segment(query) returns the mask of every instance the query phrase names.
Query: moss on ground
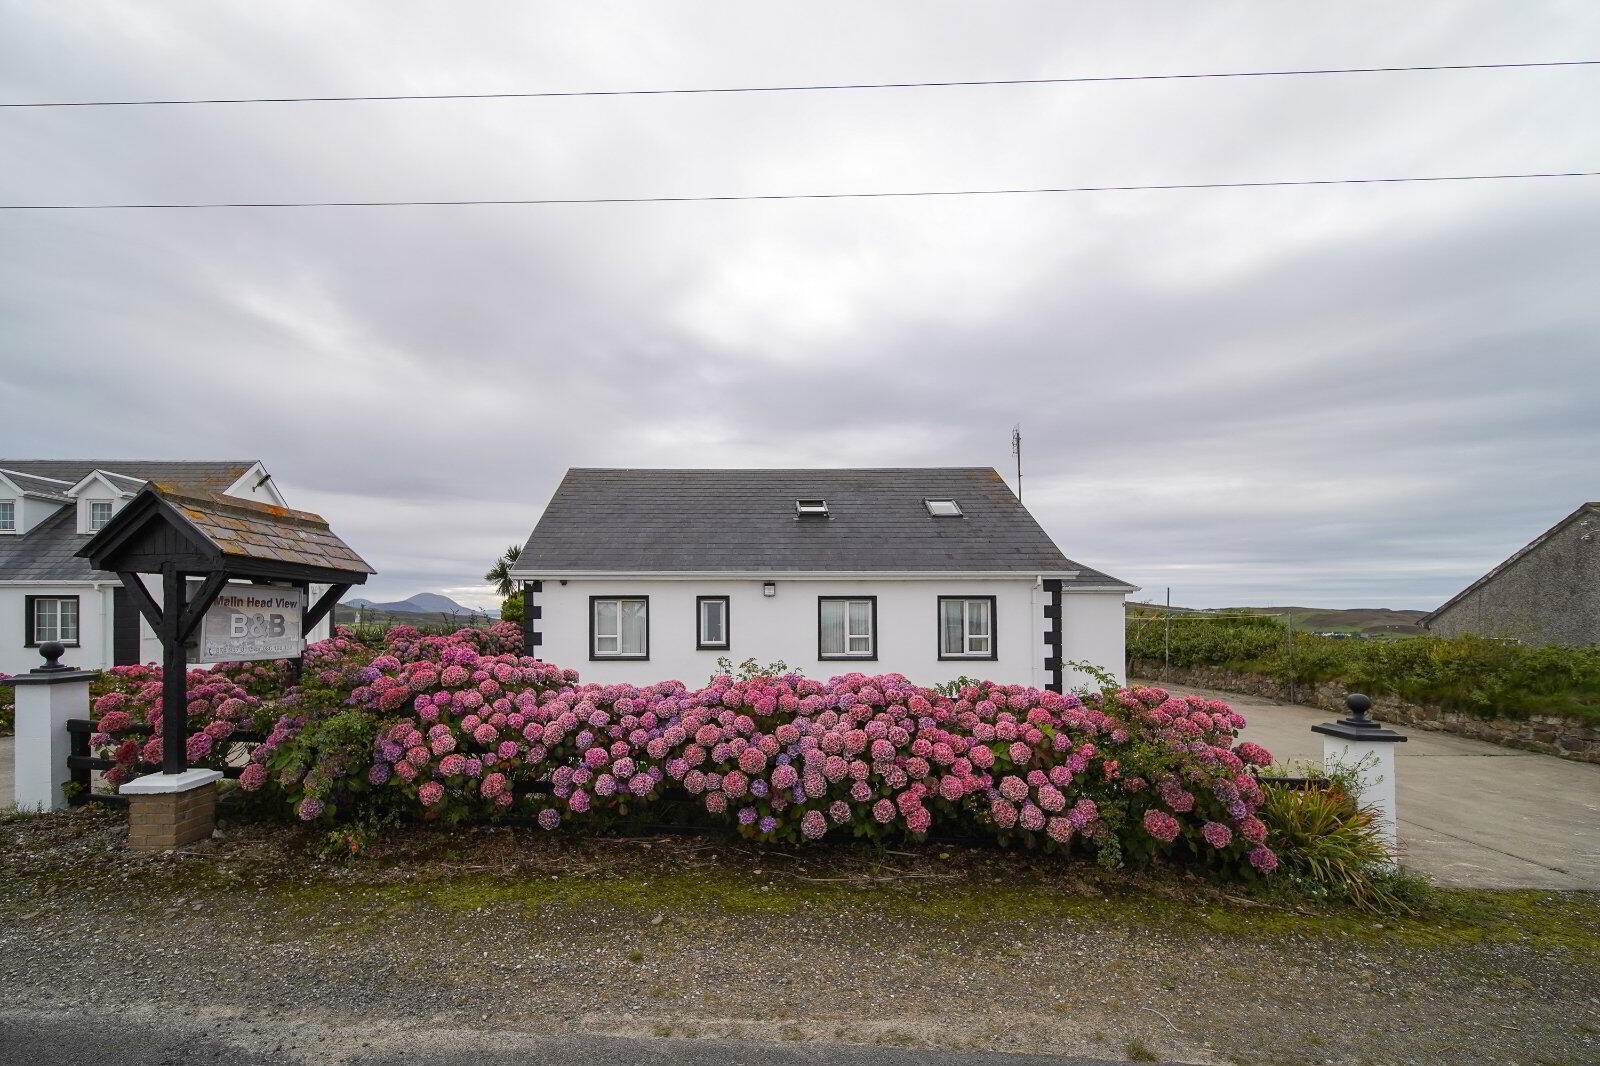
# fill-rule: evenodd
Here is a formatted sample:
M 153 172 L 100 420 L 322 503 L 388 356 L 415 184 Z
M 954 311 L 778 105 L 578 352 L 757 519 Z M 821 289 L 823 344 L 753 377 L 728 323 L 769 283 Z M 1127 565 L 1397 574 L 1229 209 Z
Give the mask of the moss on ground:
M 1344 908 L 1298 909 L 1253 901 L 1180 897 L 1137 885 L 1099 895 L 1076 894 L 1061 884 L 1031 882 L 999 884 L 963 881 L 919 885 L 816 883 L 702 867 L 678 873 L 613 874 L 600 877 L 461 875 L 395 883 L 353 884 L 345 879 L 286 884 L 276 889 L 284 906 L 303 914 L 320 914 L 331 904 L 364 904 L 386 910 L 402 905 L 425 905 L 456 912 L 505 907 L 533 914 L 550 909 L 625 911 L 671 915 L 721 913 L 734 916 L 836 913 L 931 921 L 1001 923 L 1069 919 L 1111 928 L 1136 929 L 1176 939 L 1200 935 L 1256 940 L 1341 937 L 1418 946 L 1511 943 L 1570 951 L 1580 959 L 1600 961 L 1600 895 L 1527 890 L 1511 891 L 1430 890 L 1418 915 L 1380 918 Z

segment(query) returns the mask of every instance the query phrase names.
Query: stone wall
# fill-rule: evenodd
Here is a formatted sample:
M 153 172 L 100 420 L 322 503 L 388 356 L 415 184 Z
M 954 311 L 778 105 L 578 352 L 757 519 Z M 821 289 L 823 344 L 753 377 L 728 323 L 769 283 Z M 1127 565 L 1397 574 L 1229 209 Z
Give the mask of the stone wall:
M 1600 536 L 1600 509 L 1587 504 L 1505 564 L 1479 587 L 1469 589 L 1441 608 L 1427 623 L 1428 631 L 1445 637 L 1467 634 L 1513 639 L 1533 646 L 1600 644 Z
M 1393 696 L 1373 695 L 1372 717 L 1384 722 L 1455 734 L 1500 745 L 1576 760 L 1600 764 L 1600 726 L 1564 716 L 1536 715 L 1527 717 L 1483 716 L 1410 703 Z M 1346 687 L 1332 683 L 1298 684 L 1292 694 L 1287 683 L 1260 675 L 1214 667 L 1164 668 L 1157 662 L 1135 659 L 1130 665 L 1130 676 L 1179 688 L 1189 686 L 1235 692 L 1322 708 L 1332 713 L 1345 713 Z

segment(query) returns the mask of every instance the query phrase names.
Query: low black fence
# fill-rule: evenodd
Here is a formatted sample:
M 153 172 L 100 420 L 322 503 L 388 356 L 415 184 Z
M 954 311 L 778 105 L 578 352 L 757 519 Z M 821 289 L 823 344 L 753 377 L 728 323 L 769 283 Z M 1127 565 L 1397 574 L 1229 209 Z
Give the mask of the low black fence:
M 127 805 L 127 798 L 115 793 L 98 793 L 93 791 L 93 771 L 106 771 L 117 765 L 113 760 L 94 756 L 91 749 L 91 736 L 103 732 L 94 721 L 86 719 L 69 719 L 66 724 L 70 740 L 70 748 L 67 763 L 70 773 L 68 803 L 75 806 L 90 802 L 99 802 L 123 806 Z M 237 729 L 223 743 L 227 745 L 240 744 L 258 744 L 265 741 L 266 733 Z M 107 734 L 115 738 L 152 736 L 154 731 L 149 725 L 135 724 Z M 242 775 L 246 766 L 229 764 L 220 768 L 225 778 L 236 779 Z

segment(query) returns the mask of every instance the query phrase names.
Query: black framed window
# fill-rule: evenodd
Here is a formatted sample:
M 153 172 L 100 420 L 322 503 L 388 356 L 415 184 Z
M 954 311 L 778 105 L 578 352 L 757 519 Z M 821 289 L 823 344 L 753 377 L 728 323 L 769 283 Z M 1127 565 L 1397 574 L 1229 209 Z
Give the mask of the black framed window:
M 78 646 L 80 641 L 80 621 L 79 600 L 78 596 L 26 596 L 25 601 L 25 632 L 27 636 L 26 646 L 35 647 L 44 642 L 55 641 L 71 646 Z
M 818 659 L 876 659 L 877 596 L 843 597 L 819 596 L 818 600 L 819 632 Z
M 727 649 L 731 644 L 730 621 L 730 599 L 726 596 L 697 596 L 696 601 L 696 617 L 697 649 Z
M 635 660 L 646 660 L 649 656 L 648 596 L 590 596 L 590 660 L 630 659 Z
M 939 659 L 962 659 L 993 660 L 997 658 L 997 640 L 995 626 L 996 596 L 969 596 L 965 597 L 941 596 L 938 600 Z

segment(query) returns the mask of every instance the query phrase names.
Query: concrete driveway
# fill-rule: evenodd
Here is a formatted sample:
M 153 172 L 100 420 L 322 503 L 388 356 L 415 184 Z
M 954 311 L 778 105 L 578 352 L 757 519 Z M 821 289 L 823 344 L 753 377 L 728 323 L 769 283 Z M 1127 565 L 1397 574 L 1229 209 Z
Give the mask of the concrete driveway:
M 1397 747 L 1396 781 L 1400 837 L 1406 865 L 1447 885 L 1478 888 L 1600 889 L 1600 766 L 1515 750 L 1443 733 L 1397 726 L 1409 739 Z M 1338 717 L 1317 709 L 1278 703 L 1261 697 L 1167 685 L 1173 691 L 1193 692 L 1227 701 L 1249 720 L 1243 736 L 1264 746 L 1281 762 L 1321 759 L 1321 736 L 1310 732 L 1310 726 Z

